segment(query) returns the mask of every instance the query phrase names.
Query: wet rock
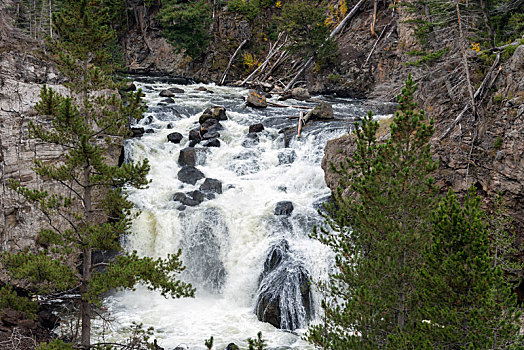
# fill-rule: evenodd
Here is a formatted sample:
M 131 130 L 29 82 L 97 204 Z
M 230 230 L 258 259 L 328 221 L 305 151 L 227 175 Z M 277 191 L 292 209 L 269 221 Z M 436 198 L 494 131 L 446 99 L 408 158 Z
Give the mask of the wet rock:
M 246 141 L 245 139 L 242 143 L 242 146 L 248 148 L 258 145 L 259 141 L 259 136 L 255 133 L 248 133 L 246 136 Z
M 175 87 L 171 87 L 173 88 L 168 88 L 168 90 L 175 94 L 178 93 L 184 93 L 186 92 L 182 89 Z
M 247 106 L 253 107 L 256 108 L 266 108 L 268 105 L 265 95 L 262 94 L 254 90 L 250 90 L 248 94 L 246 102 L 247 102 Z
M 154 118 L 154 117 L 150 115 L 142 119 L 142 124 L 145 125 L 149 125 L 153 122 Z
M 189 166 L 204 165 L 206 158 L 206 153 L 205 149 L 189 147 L 181 150 L 179 155 L 178 164 L 182 166 Z
M 170 98 L 166 98 L 162 100 L 162 102 L 167 103 L 175 103 L 175 100 L 173 98 L 169 97 Z
M 198 91 L 210 93 L 214 93 L 214 92 L 204 87 L 199 87 L 195 90 Z
M 191 140 L 188 146 L 191 147 L 195 147 L 198 143 L 199 145 L 200 140 Z
M 165 89 L 160 92 L 159 96 L 164 97 L 173 97 L 176 95 L 173 92 L 167 89 Z
M 190 141 L 191 141 L 195 140 L 200 141 L 201 139 L 200 129 L 192 129 L 191 131 L 190 129 L 189 135 L 188 137 Z
M 225 350 L 239 350 L 240 348 L 234 343 L 229 343 L 226 348 Z
M 203 146 L 208 147 L 220 147 L 221 145 L 220 141 L 216 138 L 212 139 L 211 139 L 204 143 Z
M 278 157 L 279 165 L 291 164 L 292 163 L 296 160 L 296 153 L 294 150 L 290 149 L 286 150 L 284 150 L 280 152 L 279 151 Z
M 206 178 L 204 182 L 200 187 L 199 189 L 203 192 L 210 193 L 222 194 L 222 182 L 216 179 L 210 178 Z
M 321 102 L 319 105 L 315 106 L 313 110 L 309 111 L 303 118 L 305 124 L 306 122 L 312 119 L 319 119 L 326 120 L 333 119 L 334 117 L 333 110 L 331 105 L 325 102 Z
M 168 123 L 167 128 L 168 129 L 173 129 L 174 128 L 174 124 L 172 123 Z
M 217 120 L 215 119 L 209 119 L 202 124 L 201 125 L 200 130 L 201 134 L 203 134 L 209 132 L 216 132 L 224 129 L 223 125 Z
M 177 144 L 179 144 L 183 138 L 183 136 L 182 134 L 177 132 L 174 132 L 167 135 L 167 137 L 168 141 Z
M 285 185 L 281 185 L 277 187 L 278 190 L 286 193 L 287 191 L 287 187 Z
M 227 120 L 226 109 L 223 107 L 218 106 L 214 106 L 206 109 L 202 114 L 199 119 L 199 123 L 202 124 L 206 121 L 210 119 L 214 119 L 218 121 L 225 120 Z
M 212 131 L 210 132 L 205 133 L 202 137 L 203 140 L 207 140 L 211 139 L 218 138 L 220 137 L 220 133 Z
M 181 203 L 185 206 L 189 206 L 193 207 L 198 205 L 203 202 L 204 198 L 203 194 L 199 191 L 194 191 L 190 192 L 187 194 L 180 192 L 178 192 L 174 194 L 172 199 Z
M 281 100 L 285 100 L 291 98 L 302 101 L 309 100 L 311 97 L 307 89 L 299 87 L 288 90 L 278 99 Z
M 153 128 L 149 128 L 145 130 L 145 133 L 150 134 L 155 132 Z
M 249 128 L 249 133 L 256 133 L 260 132 L 264 130 L 264 128 L 263 124 L 259 123 L 258 124 L 250 125 Z
M 293 212 L 294 208 L 292 202 L 288 201 L 282 201 L 277 203 L 275 209 L 274 214 L 277 215 L 284 215 L 288 216 Z
M 132 133 L 131 137 L 140 137 L 144 135 L 145 131 L 144 127 L 132 126 L 130 129 Z
M 269 250 L 264 265 L 264 269 L 260 277 L 255 310 L 257 317 L 260 321 L 267 322 L 278 328 L 292 330 L 302 327 L 311 319 L 313 315 L 312 300 L 310 287 L 310 280 L 306 270 L 299 260 L 294 258 L 290 251 L 288 242 L 284 239 L 276 242 Z M 300 297 L 296 301 L 296 296 Z
M 184 166 L 178 173 L 178 179 L 183 182 L 186 183 L 190 184 L 195 185 L 198 180 L 205 178 L 204 174 L 199 170 L 193 166 Z

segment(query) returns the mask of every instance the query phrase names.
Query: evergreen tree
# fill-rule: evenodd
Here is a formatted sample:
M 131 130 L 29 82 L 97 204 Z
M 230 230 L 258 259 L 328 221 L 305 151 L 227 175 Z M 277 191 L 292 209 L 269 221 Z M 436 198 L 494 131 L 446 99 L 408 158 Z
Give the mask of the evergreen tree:
M 516 303 L 515 296 L 505 281 L 502 269 L 494 264 L 493 258 L 490 254 L 489 232 L 484 222 L 486 218 L 480 207 L 480 197 L 475 195 L 474 189 L 470 189 L 470 193 L 465 199 L 463 207 L 457 200 L 455 195 L 451 192 L 441 201 L 438 208 L 432 216 L 433 228 L 433 244 L 426 249 L 424 255 L 425 264 L 421 274 L 421 315 L 425 321 L 420 324 L 420 338 L 425 342 L 428 349 L 501 349 L 520 348 L 524 345 L 518 337 L 520 326 L 519 318 L 520 314 L 515 308 Z
M 357 148 L 353 155 L 337 168 L 331 167 L 341 176 L 339 189 L 333 193 L 334 204 L 327 206 L 326 218 L 331 230 L 315 230 L 315 236 L 332 248 L 336 254 L 335 262 L 337 270 L 324 287 L 330 296 L 322 304 L 325 314 L 324 323 L 310 328 L 308 338 L 313 343 L 328 349 L 374 349 L 382 347 L 402 348 L 404 340 L 413 329 L 417 315 L 417 274 L 422 262 L 421 252 L 430 239 L 428 224 L 429 215 L 436 202 L 436 194 L 430 175 L 436 168 L 436 162 L 431 159 L 429 142 L 434 130 L 432 120 L 427 120 L 423 111 L 417 111 L 413 96 L 415 85 L 410 75 L 398 99 L 399 105 L 391 126 L 391 139 L 381 143 L 377 141 L 376 134 L 379 126 L 370 113 L 357 127 L 355 140 Z
M 145 187 L 148 182 L 146 178 L 149 168 L 148 161 L 112 166 L 107 154 L 118 145 L 129 132 L 128 121 L 142 117 L 141 92 L 129 96 L 124 104 L 110 88 L 115 88 L 110 75 L 114 68 L 108 44 L 114 37 L 114 33 L 105 23 L 107 13 L 97 0 L 68 0 L 62 12 L 55 18 L 56 30 L 61 40 L 56 43 L 55 57 L 61 71 L 68 80 L 69 96 L 63 96 L 44 86 L 40 94 L 41 99 L 35 107 L 44 120 L 42 124 L 30 124 L 30 135 L 38 141 L 55 145 L 63 149 L 65 155 L 57 162 L 46 162 L 35 160 L 35 172 L 46 181 L 50 188 L 34 189 L 22 187 L 14 180 L 10 186 L 37 206 L 49 220 L 49 227 L 39 232 L 38 241 L 45 248 L 35 252 L 10 252 L 2 255 L 2 262 L 11 278 L 26 281 L 32 294 L 52 294 L 68 291 L 76 293 L 81 323 L 81 348 L 90 348 L 92 309 L 102 304 L 103 295 L 111 290 L 133 289 L 137 283 L 143 283 L 150 289 L 160 291 L 163 296 L 180 297 L 193 295 L 194 290 L 191 285 L 175 279 L 173 274 L 183 270 L 179 252 L 162 259 L 138 256 L 136 252 L 123 253 L 109 262 L 94 263 L 92 259 L 93 251 L 122 250 L 121 239 L 129 231 L 132 206 L 124 190 L 125 186 Z M 77 257 L 78 261 L 72 261 L 72 257 Z

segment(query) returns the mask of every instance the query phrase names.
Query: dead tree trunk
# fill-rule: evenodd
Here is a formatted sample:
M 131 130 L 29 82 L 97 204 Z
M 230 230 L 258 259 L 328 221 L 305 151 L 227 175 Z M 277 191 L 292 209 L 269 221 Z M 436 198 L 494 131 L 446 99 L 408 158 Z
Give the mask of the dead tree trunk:
M 276 41 L 272 47 L 270 47 L 270 49 L 265 61 L 258 67 L 246 78 L 242 81 L 241 86 L 245 85 L 251 78 L 255 76 L 259 71 L 262 72 L 263 70 L 267 65 L 273 56 L 284 46 L 287 41 L 287 36 L 284 40 L 284 42 L 277 47 L 277 46 L 283 34 L 281 31 Z
M 327 40 L 332 38 L 340 32 L 341 32 L 344 27 L 349 20 L 355 15 L 361 6 L 364 2 L 364 0 L 360 0 L 352 9 L 334 30 L 330 34 Z M 288 90 L 295 84 L 299 77 L 308 67 L 314 60 L 314 55 L 309 58 L 305 65 L 302 68 L 295 76 L 286 86 L 284 89 L 284 92 Z
M 462 24 L 459 6 L 458 0 L 456 3 L 456 8 L 457 18 L 459 30 L 460 43 L 460 47 L 462 55 L 462 59 L 465 71 L 466 76 L 466 80 L 472 111 L 476 119 L 476 107 L 474 99 L 473 91 L 470 78 L 469 69 L 466 53 L 465 46 L 465 41 L 463 32 L 462 28 Z
M 245 39 L 237 48 L 234 53 L 231 57 L 227 66 L 224 72 L 219 84 L 222 85 L 224 84 L 225 80 L 233 62 L 235 58 L 241 49 L 248 41 L 248 39 Z
M 377 15 L 378 1 L 379 0 L 374 0 L 373 7 L 373 11 L 371 27 L 371 33 L 372 37 L 377 37 L 376 33 L 375 32 L 375 28 Z

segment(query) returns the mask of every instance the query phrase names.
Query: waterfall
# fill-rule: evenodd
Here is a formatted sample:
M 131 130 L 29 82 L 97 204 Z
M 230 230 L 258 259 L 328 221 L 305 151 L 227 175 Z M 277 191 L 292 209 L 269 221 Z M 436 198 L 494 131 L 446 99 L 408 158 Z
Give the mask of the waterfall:
M 176 85 L 144 78 L 134 83 L 143 90 L 148 108 L 144 119 L 138 123 L 147 131 L 142 137 L 127 140 L 125 145 L 126 159 L 141 160 L 147 158 L 151 166 L 149 188 L 139 190 L 130 188 L 126 190 L 137 211 L 130 234 L 125 240 L 125 248 L 143 255 L 162 257 L 181 248 L 186 269 L 180 278 L 190 282 L 198 289 L 195 299 L 166 299 L 139 286 L 132 292 L 121 292 L 110 295 L 106 301 L 117 329 L 115 337 L 126 337 L 122 328 L 136 321 L 155 328 L 155 335 L 160 345 L 169 350 L 183 343 L 191 349 L 204 349 L 204 339 L 214 336 L 216 349 L 224 349 L 230 341 L 245 347 L 247 337 L 254 337 L 261 330 L 270 347 L 313 349 L 301 337 L 310 322 L 314 322 L 319 315 L 321 297 L 312 282 L 326 279 L 334 257 L 329 249 L 309 237 L 314 225 L 323 224 L 317 212 L 319 204 L 330 196 L 320 164 L 326 142 L 347 132 L 349 119 L 366 114 L 366 108 L 360 101 L 320 97 L 333 105 L 336 121 L 306 125 L 301 139 L 292 136 L 297 121 L 286 117 L 299 114 L 295 109 L 270 107 L 262 110 L 243 107 L 243 98 L 248 95 L 246 89 L 205 85 Z M 209 106 L 224 106 L 229 120 L 221 121 L 220 146 L 198 150 L 196 168 L 221 188 L 217 193 L 198 192 L 205 180 L 200 178 L 194 185 L 178 181 L 180 151 L 189 146 L 188 133 L 197 126 L 200 114 Z M 293 211 L 287 215 L 275 215 L 275 208 L 280 201 L 292 202 Z M 262 123 L 266 128 L 255 137 L 247 137 L 249 124 Z M 158 95 L 161 90 L 174 87 L 184 90 L 169 100 Z M 180 144 L 168 142 L 167 135 L 176 131 L 184 136 Z M 314 106 L 311 102 L 292 101 L 292 104 Z M 196 195 L 201 203 L 193 206 Z M 287 127 L 291 132 L 278 133 Z M 265 322 L 258 321 L 257 313 Z

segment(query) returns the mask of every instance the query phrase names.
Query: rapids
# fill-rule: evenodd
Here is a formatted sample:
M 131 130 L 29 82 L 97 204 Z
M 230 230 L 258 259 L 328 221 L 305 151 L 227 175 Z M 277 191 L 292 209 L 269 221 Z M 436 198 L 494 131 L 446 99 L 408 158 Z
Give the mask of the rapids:
M 281 128 L 295 128 L 297 122 L 286 117 L 298 115 L 298 109 L 270 107 L 260 110 L 242 106 L 248 91 L 244 89 L 211 85 L 178 85 L 152 78 L 136 78 L 135 84 L 143 90 L 148 108 L 145 117 L 138 124 L 153 131 L 125 142 L 125 159 L 137 161 L 147 158 L 151 166 L 149 188 L 139 190 L 128 188 L 128 195 L 139 213 L 124 244 L 127 250 L 137 250 L 139 254 L 160 257 L 181 249 L 186 270 L 180 277 L 192 283 L 197 289 L 196 298 L 167 299 L 138 285 L 136 291 L 114 293 L 106 298 L 106 304 L 113 321 L 113 341 L 125 339 L 125 327 L 135 321 L 154 328 L 158 344 L 168 350 L 185 343 L 190 349 L 205 349 L 204 340 L 214 335 L 215 349 L 224 349 L 231 341 L 245 349 L 247 337 L 255 338 L 258 331 L 262 331 L 270 349 L 313 349 L 302 337 L 308 325 L 306 311 L 309 307 L 314 322 L 318 320 L 321 296 L 312 284 L 309 304 L 300 298 L 298 277 L 305 273 L 311 281 L 326 280 L 333 257 L 329 249 L 309 237 L 314 225 L 323 224 L 317 210 L 330 195 L 320 166 L 326 142 L 345 133 L 354 118 L 364 115 L 370 107 L 361 101 L 320 96 L 315 98 L 332 103 L 337 121 L 310 123 L 303 129 L 302 138 L 291 137 L 287 149 Z M 179 210 L 180 204 L 171 199 L 176 192 L 187 192 L 198 188 L 203 179 L 194 186 L 180 182 L 176 176 L 180 168 L 178 161 L 180 150 L 188 146 L 188 131 L 198 126 L 198 118 L 206 108 L 214 105 L 226 107 L 228 120 L 220 123 L 225 127 L 220 132 L 221 147 L 207 149 L 205 160 L 196 166 L 206 177 L 221 180 L 223 192 L 197 206 Z M 260 292 L 270 291 L 282 293 L 278 297 L 283 316 L 283 326 L 294 331 L 278 329 L 268 323 L 258 321 L 255 311 Z M 268 254 L 284 240 L 287 248 L 280 267 L 262 277 Z M 274 216 L 275 204 L 280 201 L 292 201 L 294 209 L 290 216 Z M 259 134 L 259 142 L 245 138 L 250 124 L 263 123 L 266 129 Z M 165 102 L 158 92 L 171 86 L 183 89 L 185 93 L 176 93 L 174 102 Z M 180 144 L 168 143 L 167 134 L 177 131 L 185 136 Z M 311 103 L 289 100 L 286 104 L 314 106 Z M 198 91 L 197 87 L 205 87 L 213 92 Z

